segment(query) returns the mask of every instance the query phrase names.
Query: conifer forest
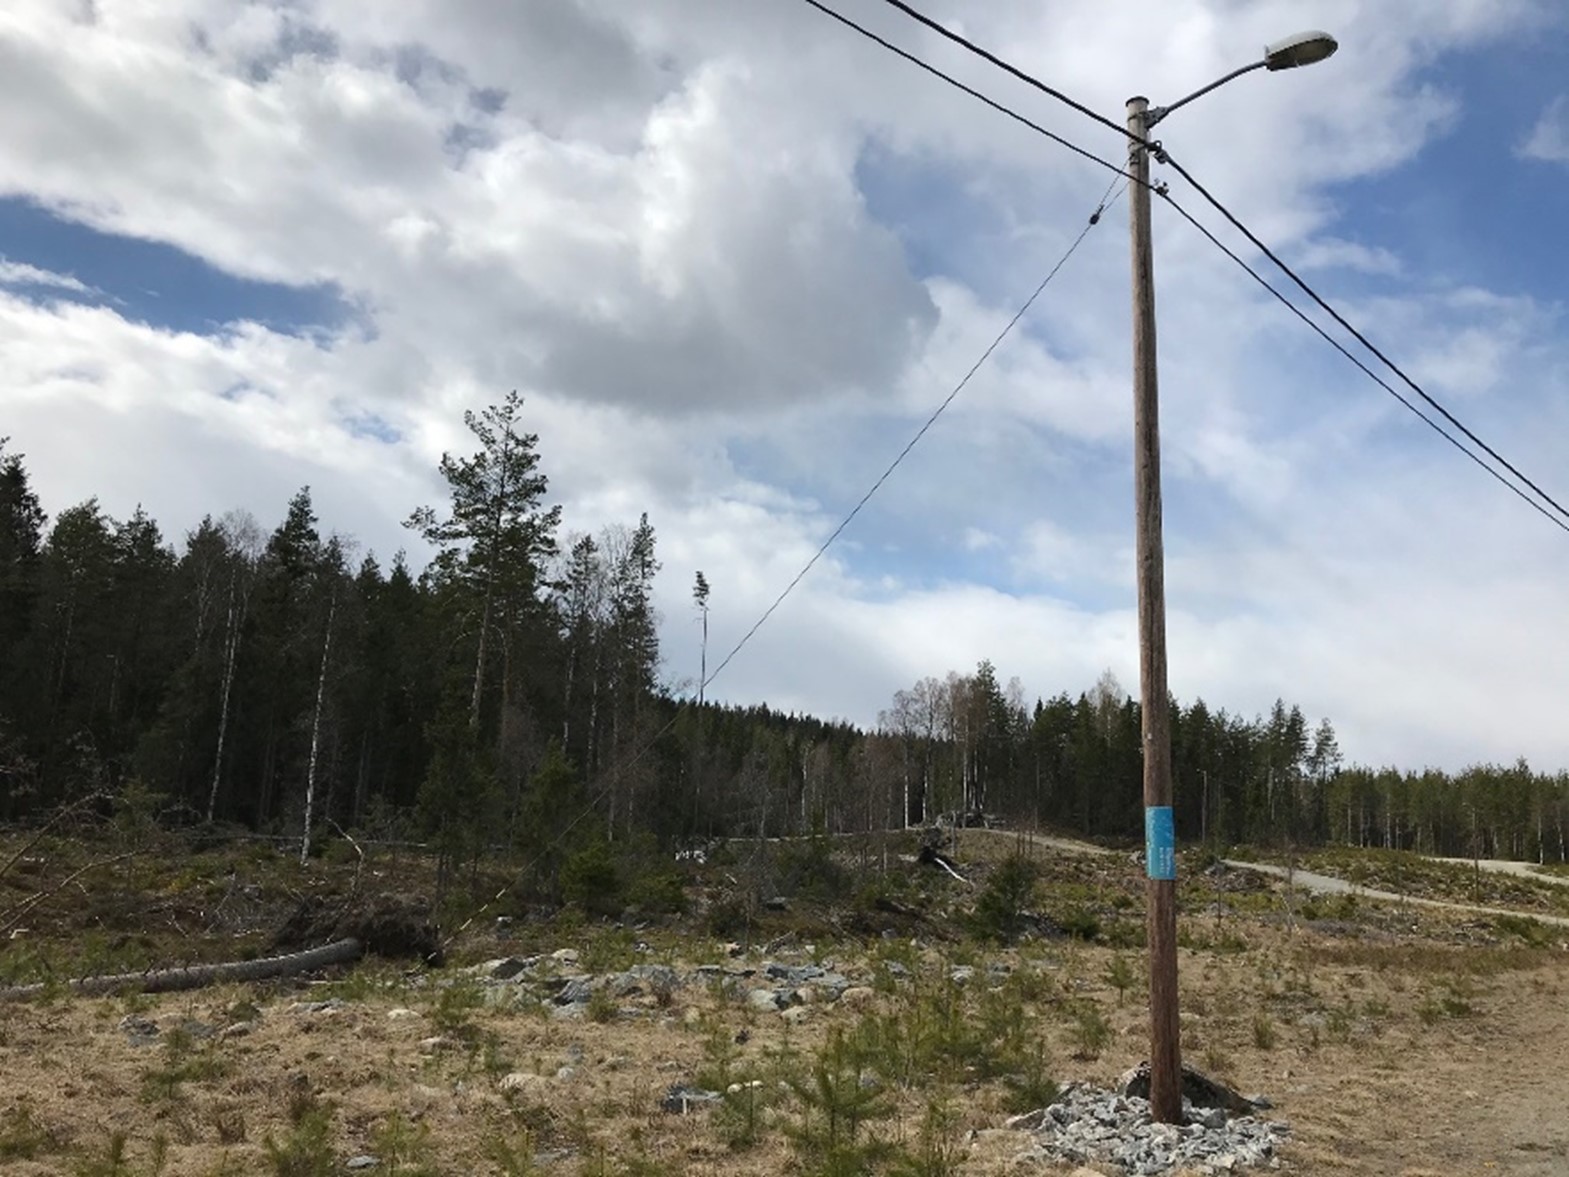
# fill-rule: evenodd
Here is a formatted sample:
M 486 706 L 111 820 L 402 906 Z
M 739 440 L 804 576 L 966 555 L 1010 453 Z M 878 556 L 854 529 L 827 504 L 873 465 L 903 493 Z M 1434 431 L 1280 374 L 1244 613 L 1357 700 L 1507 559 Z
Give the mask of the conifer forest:
M 565 533 L 523 402 L 516 394 L 467 418 L 471 451 L 442 459 L 447 501 L 412 506 L 406 525 L 435 552 L 425 568 L 364 551 L 317 516 L 306 486 L 267 524 L 241 512 L 208 514 L 189 534 L 171 538 L 141 509 L 116 520 L 93 498 L 48 517 L 32 487 L 25 454 L 0 447 L 0 822 L 34 823 L 74 800 L 135 798 L 168 824 L 221 826 L 298 841 L 301 854 L 340 832 L 426 844 L 451 871 L 503 849 L 537 855 L 536 888 L 551 893 L 569 855 L 621 843 L 682 848 L 716 837 L 886 830 L 965 812 L 1130 843 L 1141 834 L 1140 709 L 1108 671 L 1096 684 L 1059 684 L 1039 698 L 999 679 L 991 662 L 915 682 L 886 702 L 875 730 L 768 708 L 697 701 L 698 649 L 661 653 L 652 587 L 661 569 L 655 525 L 646 515 L 594 535 Z M 1455 774 L 1411 766 L 1371 768 L 1344 763 L 1332 726 L 1283 701 L 1252 718 L 1197 699 L 1173 703 L 1178 836 L 1186 842 L 1382 846 L 1442 854 L 1563 860 L 1569 809 L 1569 773 L 1484 763 Z M 698 612 L 724 596 L 694 569 Z M 691 668 L 679 694 L 669 686 L 674 661 Z

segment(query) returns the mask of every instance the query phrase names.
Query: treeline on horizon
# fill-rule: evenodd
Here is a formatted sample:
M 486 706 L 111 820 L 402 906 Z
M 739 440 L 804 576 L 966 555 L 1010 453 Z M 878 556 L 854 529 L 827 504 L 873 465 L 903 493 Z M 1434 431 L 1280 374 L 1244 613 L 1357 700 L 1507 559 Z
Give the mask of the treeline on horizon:
M 518 395 L 466 418 L 475 449 L 441 460 L 450 502 L 414 510 L 407 522 L 437 553 L 421 572 L 397 553 L 387 565 L 321 525 L 305 487 L 270 533 L 244 512 L 204 518 L 176 549 L 143 510 L 116 521 L 93 499 L 46 518 L 21 455 L 0 444 L 0 822 L 35 823 L 80 798 L 133 799 L 171 825 L 219 824 L 298 839 L 302 855 L 334 830 L 430 844 L 445 875 L 503 846 L 532 855 L 536 891 L 559 896 L 561 866 L 573 855 L 620 845 L 618 853 L 729 836 L 884 830 L 978 809 L 1013 823 L 1047 823 L 1093 837 L 1139 839 L 1142 829 L 1140 709 L 1108 672 L 1090 690 L 1027 702 L 1017 681 L 1002 687 L 990 662 L 898 691 L 873 731 L 774 710 L 679 701 L 663 683 L 652 585 L 661 565 L 648 516 L 594 535 L 564 534 Z M 1253 720 L 1198 702 L 1173 706 L 1173 755 L 1178 833 L 1184 842 L 1383 846 L 1447 854 L 1564 860 L 1569 774 L 1481 764 L 1457 774 L 1345 767 L 1329 720 L 1313 724 L 1284 701 Z M 694 610 L 724 595 L 697 573 Z

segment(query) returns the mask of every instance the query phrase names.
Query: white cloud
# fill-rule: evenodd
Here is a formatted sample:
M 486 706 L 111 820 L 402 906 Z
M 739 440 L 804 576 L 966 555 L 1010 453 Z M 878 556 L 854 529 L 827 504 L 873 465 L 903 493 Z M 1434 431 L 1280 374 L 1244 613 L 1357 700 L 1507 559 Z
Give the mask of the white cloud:
M 1569 95 L 1560 95 L 1548 104 L 1518 149 L 1518 153 L 1526 158 L 1550 162 L 1569 163 Z
M 275 520 L 292 490 L 309 482 L 322 517 L 388 557 L 410 507 L 440 498 L 435 458 L 466 445 L 460 414 L 518 387 L 569 528 L 591 530 L 648 511 L 660 537 L 667 674 L 690 677 L 689 582 L 700 566 L 714 585 L 712 654 L 738 639 L 820 544 L 1074 238 L 1106 185 L 1104 176 L 796 4 L 588 0 L 498 8 L 481 0 L 273 5 L 232 0 L 123 0 L 83 24 L 41 0 L 0 13 L 0 186 L 98 229 L 169 243 L 234 274 L 288 284 L 333 283 L 362 309 L 365 323 L 307 340 L 240 323 L 209 337 L 137 325 L 125 309 L 0 295 L 0 416 L 53 511 L 95 492 L 120 515 L 141 501 L 173 534 L 233 505 Z M 1282 694 L 1337 720 L 1349 755 L 1416 763 L 1526 754 L 1551 765 L 1569 760 L 1545 701 L 1555 698 L 1556 587 L 1569 571 L 1545 525 L 1479 476 L 1157 209 L 1173 688 L 1250 714 Z M 1037 693 L 1085 689 L 1106 665 L 1134 684 L 1125 206 L 1109 211 L 1031 314 L 709 694 L 871 720 L 898 685 L 990 658 Z M 1243 79 L 1161 126 L 1168 148 L 1288 256 L 1345 284 L 1347 305 L 1436 389 L 1488 410 L 1483 432 L 1530 470 L 1569 469 L 1558 319 L 1549 299 L 1441 284 L 1352 216 L 1337 181 L 1413 168 L 1462 107 L 1459 93 L 1426 82 L 1425 67 L 1552 19 L 1549 3 L 1447 0 L 1418 27 L 1372 0 L 1337 0 L 1317 19 L 1342 36 L 1342 53 L 1314 71 Z M 1154 6 L 943 3 L 933 10 L 1114 116 L 1135 88 L 1169 101 L 1279 35 L 1277 11 L 1196 0 Z M 845 10 L 1110 157 L 1118 140 L 992 75 L 873 3 L 845 0 Z M 90 269 L 48 275 L 10 245 L 0 283 L 83 293 Z M 920 183 L 886 193 L 878 161 L 907 164 Z M 367 415 L 397 430 L 390 444 L 354 432 Z
M 1372 275 L 1395 276 L 1402 272 L 1400 260 L 1391 250 L 1332 237 L 1324 237 L 1308 242 L 1299 253 L 1296 266 L 1304 271 L 1344 269 Z
M 97 292 L 73 276 L 54 272 L 24 263 L 14 262 L 0 256 L 0 286 L 26 286 L 60 289 L 79 294 L 93 294 Z

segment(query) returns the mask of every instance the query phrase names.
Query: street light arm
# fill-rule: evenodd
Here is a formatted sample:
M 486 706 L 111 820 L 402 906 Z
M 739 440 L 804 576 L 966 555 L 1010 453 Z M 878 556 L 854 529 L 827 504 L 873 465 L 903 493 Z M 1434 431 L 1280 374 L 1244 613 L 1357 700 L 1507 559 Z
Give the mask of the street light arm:
M 1268 68 L 1268 60 L 1260 60 L 1235 70 L 1171 104 L 1152 108 L 1147 112 L 1144 118 L 1145 130 L 1151 128 L 1172 112 L 1238 77 L 1258 69 Z

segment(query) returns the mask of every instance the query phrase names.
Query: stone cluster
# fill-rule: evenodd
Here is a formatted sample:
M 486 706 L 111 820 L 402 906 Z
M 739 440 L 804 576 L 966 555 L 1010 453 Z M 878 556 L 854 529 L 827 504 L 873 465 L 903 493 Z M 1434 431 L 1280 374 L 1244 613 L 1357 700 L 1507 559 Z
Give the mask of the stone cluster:
M 552 954 L 491 960 L 468 970 L 487 987 L 493 1004 L 508 1004 L 520 1000 L 536 1000 L 549 1007 L 557 1018 L 580 1018 L 596 993 L 603 992 L 618 1003 L 639 997 L 661 999 L 692 986 L 717 986 L 733 999 L 761 1012 L 774 1012 L 791 1021 L 806 1016 L 810 1006 L 847 1000 L 848 1005 L 870 998 L 869 975 L 859 983 L 827 964 L 788 964 L 779 962 L 706 964 L 683 970 L 655 963 L 640 964 L 620 972 L 595 974 L 581 968 L 578 952 L 564 948 Z M 624 1016 L 636 1016 L 642 1011 L 636 1007 L 620 1010 Z
M 1199 1175 L 1225 1174 L 1259 1166 L 1276 1167 L 1275 1149 L 1289 1137 L 1289 1126 L 1248 1115 L 1232 1115 L 1222 1108 L 1197 1107 L 1184 1099 L 1184 1125 L 1154 1123 L 1148 1100 L 1082 1084 L 1068 1084 L 1049 1107 L 1009 1120 L 1008 1127 L 1032 1132 L 1034 1143 L 1019 1159 L 1057 1163 L 1109 1165 L 1130 1177 L 1150 1177 L 1177 1172 Z

